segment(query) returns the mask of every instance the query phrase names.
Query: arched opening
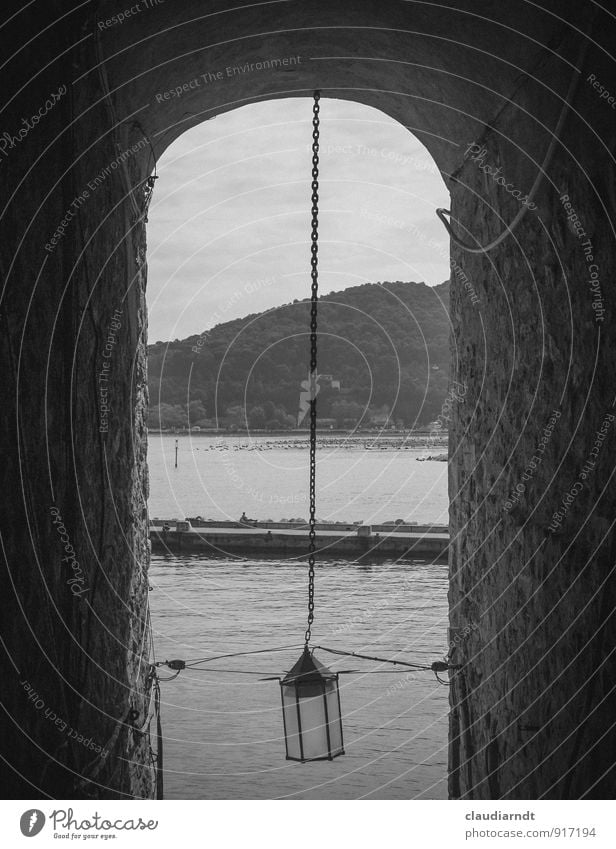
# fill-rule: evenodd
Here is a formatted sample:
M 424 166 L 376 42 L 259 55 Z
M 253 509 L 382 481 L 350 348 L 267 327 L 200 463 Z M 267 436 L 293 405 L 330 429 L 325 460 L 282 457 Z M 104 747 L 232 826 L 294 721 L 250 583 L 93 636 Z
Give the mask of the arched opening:
M 158 181 L 148 215 L 149 322 L 150 346 L 149 512 L 158 529 L 163 521 L 200 515 L 215 524 L 236 522 L 243 510 L 252 519 L 286 521 L 307 515 L 307 433 L 296 428 L 299 388 L 307 367 L 307 315 L 302 304 L 309 292 L 312 107 L 308 97 L 247 105 L 191 129 L 172 144 L 157 163 Z M 320 372 L 333 374 L 357 420 L 330 420 L 341 406 L 339 389 L 319 396 L 318 513 L 321 522 L 375 526 L 370 549 L 358 555 L 325 551 L 317 571 L 318 612 L 314 638 L 327 646 L 435 660 L 447 651 L 447 564 L 426 553 L 379 552 L 392 520 L 425 527 L 446 526 L 448 518 L 446 463 L 416 461 L 448 448 L 427 426 L 443 410 L 448 388 L 448 243 L 433 208 L 448 205 L 447 190 L 429 153 L 406 129 L 378 110 L 352 102 L 322 98 L 320 160 Z M 346 749 L 353 761 L 290 772 L 284 756 L 277 684 L 259 679 L 294 663 L 294 649 L 227 661 L 197 674 L 188 672 L 162 692 L 167 798 L 321 798 L 446 798 L 447 692 L 430 674 L 342 676 Z M 259 547 L 231 548 L 219 528 L 215 549 L 200 554 L 177 550 L 170 534 L 168 554 L 154 548 L 150 569 L 152 623 L 158 657 L 196 657 L 295 644 L 303 624 L 306 574 L 301 548 L 264 553 Z M 334 350 L 328 350 L 332 309 L 339 312 Z M 277 419 L 260 421 L 256 412 L 275 403 Z M 236 347 L 245 345 L 247 358 L 236 356 Z M 242 406 L 236 422 L 228 414 Z M 224 383 L 237 383 L 235 396 Z M 173 467 L 179 442 L 179 468 Z

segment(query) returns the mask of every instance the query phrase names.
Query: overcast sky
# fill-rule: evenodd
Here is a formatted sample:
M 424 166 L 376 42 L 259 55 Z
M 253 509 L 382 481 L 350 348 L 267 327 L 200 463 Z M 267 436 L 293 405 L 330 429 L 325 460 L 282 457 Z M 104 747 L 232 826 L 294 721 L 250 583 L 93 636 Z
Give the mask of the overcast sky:
M 312 101 L 306 97 L 251 104 L 206 122 L 185 133 L 161 156 L 148 225 L 148 267 L 149 342 L 164 341 L 202 332 L 218 323 L 310 295 L 310 194 Z M 448 238 L 434 211 L 437 206 L 449 206 L 447 190 L 428 152 L 410 132 L 381 112 L 363 105 L 325 98 L 321 101 L 320 292 L 324 294 L 367 282 L 399 280 L 439 284 L 449 277 Z

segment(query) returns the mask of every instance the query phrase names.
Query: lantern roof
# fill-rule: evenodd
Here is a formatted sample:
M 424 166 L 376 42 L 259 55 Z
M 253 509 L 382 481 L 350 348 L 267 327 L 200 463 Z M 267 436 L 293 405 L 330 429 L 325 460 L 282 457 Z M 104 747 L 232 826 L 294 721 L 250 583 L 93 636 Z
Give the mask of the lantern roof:
M 326 678 L 333 679 L 337 677 L 337 673 L 335 673 L 321 663 L 314 655 L 306 645 L 302 654 L 298 660 L 282 681 L 282 683 L 290 683 L 297 680 L 312 681 L 322 678 Z

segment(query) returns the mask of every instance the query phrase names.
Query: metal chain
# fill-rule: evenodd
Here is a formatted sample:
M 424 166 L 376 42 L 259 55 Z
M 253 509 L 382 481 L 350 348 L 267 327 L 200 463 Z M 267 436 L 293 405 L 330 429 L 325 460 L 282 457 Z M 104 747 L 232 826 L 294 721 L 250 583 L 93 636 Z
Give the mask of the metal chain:
M 318 243 L 319 181 L 319 109 L 320 91 L 316 90 L 314 94 L 313 112 L 312 155 L 312 175 L 311 270 L 310 350 L 310 452 L 309 503 L 310 517 L 309 521 L 308 572 L 309 583 L 308 592 L 308 611 L 307 628 L 305 634 L 305 644 L 307 648 L 311 638 L 311 628 L 314 618 L 315 541 L 316 535 L 315 527 L 316 499 L 316 438 L 317 416 L 316 396 L 317 382 L 317 316 L 318 294 Z

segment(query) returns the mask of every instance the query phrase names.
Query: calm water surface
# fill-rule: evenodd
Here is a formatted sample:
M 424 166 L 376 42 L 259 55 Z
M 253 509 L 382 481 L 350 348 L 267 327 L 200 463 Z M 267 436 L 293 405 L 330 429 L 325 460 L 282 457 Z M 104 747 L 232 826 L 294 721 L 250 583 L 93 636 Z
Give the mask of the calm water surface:
M 337 671 L 357 670 L 340 678 L 346 755 L 333 761 L 302 764 L 285 761 L 279 683 L 259 679 L 284 674 L 299 656 L 306 617 L 306 568 L 283 561 L 154 557 L 151 566 L 151 607 L 157 659 L 192 658 L 292 645 L 286 651 L 215 661 L 204 671 L 184 671 L 176 680 L 162 684 L 166 798 L 223 799 L 377 799 L 446 798 L 448 692 L 429 672 L 391 671 L 394 667 L 315 651 L 322 661 Z M 447 566 L 416 560 L 364 563 L 330 560 L 318 564 L 313 644 L 423 663 L 442 658 L 447 646 Z M 303 495 L 307 452 L 283 447 L 260 451 L 205 448 L 217 440 L 180 438 L 179 470 L 173 469 L 174 437 L 152 438 L 150 444 L 151 516 L 235 516 L 242 510 L 261 518 L 302 515 L 301 502 L 268 501 L 270 496 Z M 447 510 L 446 463 L 416 463 L 411 452 L 375 452 L 359 450 L 336 451 L 320 466 L 320 515 L 324 518 L 383 520 L 399 518 L 444 522 Z M 243 487 L 256 486 L 256 494 L 234 486 L 226 457 L 232 457 Z
M 286 446 L 290 440 L 256 437 L 250 441 L 244 438 L 179 437 L 178 468 L 174 468 L 175 436 L 152 434 L 149 441 L 150 498 L 149 507 L 151 517 L 168 518 L 201 515 L 205 517 L 238 519 L 243 509 L 250 518 L 275 519 L 307 516 L 308 451 Z M 426 455 L 426 450 L 366 450 L 335 448 L 319 449 L 317 475 L 317 510 L 319 518 L 344 521 L 382 522 L 399 518 L 409 521 L 448 524 L 447 481 L 447 463 L 433 461 L 419 462 L 415 458 Z M 272 443 L 280 447 L 267 450 L 258 450 Z

